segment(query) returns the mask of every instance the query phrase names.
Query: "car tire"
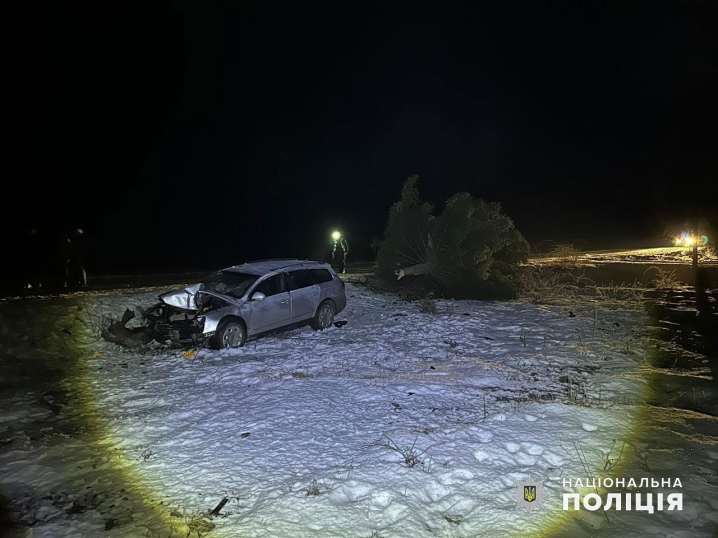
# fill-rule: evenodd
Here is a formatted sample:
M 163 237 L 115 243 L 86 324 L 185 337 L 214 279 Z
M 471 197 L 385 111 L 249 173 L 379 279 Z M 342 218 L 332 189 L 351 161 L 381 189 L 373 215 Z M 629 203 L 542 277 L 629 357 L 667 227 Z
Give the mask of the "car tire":
M 311 323 L 312 328 L 316 330 L 323 330 L 329 328 L 333 324 L 335 312 L 334 305 L 329 301 L 325 301 L 324 303 L 320 304 Z
M 246 341 L 246 329 L 243 323 L 235 319 L 231 319 L 226 321 L 221 322 L 215 334 L 211 339 L 210 344 L 213 349 L 222 349 L 242 347 Z

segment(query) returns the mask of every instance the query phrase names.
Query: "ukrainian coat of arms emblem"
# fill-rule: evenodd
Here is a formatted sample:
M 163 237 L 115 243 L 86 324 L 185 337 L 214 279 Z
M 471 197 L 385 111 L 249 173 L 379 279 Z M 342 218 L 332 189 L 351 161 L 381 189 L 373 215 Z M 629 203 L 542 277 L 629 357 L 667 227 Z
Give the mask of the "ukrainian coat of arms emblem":
M 530 475 L 523 482 L 517 482 L 517 489 L 513 495 L 516 498 L 517 504 L 516 508 L 526 508 L 527 512 L 543 507 L 544 500 L 548 495 L 544 490 L 542 481 L 534 481 Z

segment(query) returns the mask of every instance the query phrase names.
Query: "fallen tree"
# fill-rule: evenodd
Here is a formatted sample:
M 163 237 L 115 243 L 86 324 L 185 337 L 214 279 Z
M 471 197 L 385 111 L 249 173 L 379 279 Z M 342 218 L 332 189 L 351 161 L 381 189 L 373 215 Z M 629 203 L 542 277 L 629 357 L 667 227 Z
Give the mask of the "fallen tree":
M 430 288 L 461 297 L 484 298 L 507 298 L 514 295 L 516 275 L 519 263 L 527 259 L 529 246 L 510 218 L 503 213 L 499 203 L 487 203 L 466 193 L 459 193 L 449 198 L 440 216 L 433 216 L 433 206 L 420 200 L 417 186 L 418 176 L 412 176 L 404 184 L 400 200 L 391 207 L 383 241 L 378 242 L 377 276 L 387 279 L 402 279 L 406 277 L 423 277 Z

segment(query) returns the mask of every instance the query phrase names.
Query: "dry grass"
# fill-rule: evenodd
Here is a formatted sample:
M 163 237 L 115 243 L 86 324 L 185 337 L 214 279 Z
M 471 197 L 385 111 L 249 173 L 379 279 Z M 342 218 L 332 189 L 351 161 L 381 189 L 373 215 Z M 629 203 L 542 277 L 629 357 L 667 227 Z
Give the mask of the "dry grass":
M 217 526 L 209 518 L 206 514 L 196 514 L 186 519 L 185 523 L 189 531 L 188 536 L 195 532 L 199 538 L 200 537 L 212 531 Z
M 415 448 L 418 436 L 417 434 L 411 446 L 399 446 L 390 438 L 386 436 L 383 437 L 387 440 L 378 443 L 378 445 L 391 450 L 401 455 L 404 464 L 410 468 L 423 463 L 422 456 L 429 449 L 427 448 L 421 451 Z
M 318 482 L 317 481 L 315 477 L 308 487 L 306 492 L 306 496 L 319 496 L 321 493 Z
M 517 291 L 519 296 L 535 304 L 547 304 L 566 301 L 575 297 L 578 290 L 576 278 L 570 273 L 546 266 L 528 266 L 521 269 L 518 275 Z
M 535 304 L 549 304 L 574 306 L 594 304 L 598 301 L 602 303 L 619 303 L 623 305 L 635 307 L 643 304 L 646 287 L 639 282 L 615 284 L 597 284 L 582 271 L 569 271 L 545 265 L 523 267 L 518 275 L 516 290 L 519 298 Z
M 640 282 L 635 281 L 629 285 L 624 282 L 620 284 L 609 283 L 594 287 L 593 291 L 596 298 L 607 301 L 619 301 L 623 303 L 629 303 L 634 304 L 643 303 L 645 288 Z
M 675 270 L 662 269 L 657 266 L 651 266 L 644 272 L 644 276 L 651 271 L 655 271 L 657 275 L 650 281 L 656 289 L 663 289 L 672 290 L 680 286 L 681 282 L 677 279 Z
M 549 251 L 549 256 L 555 260 L 557 266 L 567 269 L 573 269 L 580 266 L 580 258 L 582 254 L 581 248 L 569 243 L 553 243 L 553 245 Z
M 175 508 L 168 514 L 174 519 L 171 525 L 167 536 L 173 537 L 180 536 L 187 538 L 195 537 L 200 538 L 208 534 L 216 528 L 216 524 L 211 521 L 212 517 L 209 513 L 200 511 L 189 514 L 183 509 Z M 151 536 L 149 529 L 146 536 Z

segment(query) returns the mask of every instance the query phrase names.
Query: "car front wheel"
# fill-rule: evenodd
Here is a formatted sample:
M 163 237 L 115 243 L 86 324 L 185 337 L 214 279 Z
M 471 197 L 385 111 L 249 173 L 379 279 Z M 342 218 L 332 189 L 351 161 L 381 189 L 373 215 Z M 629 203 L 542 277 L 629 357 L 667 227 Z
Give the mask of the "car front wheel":
M 212 342 L 212 347 L 216 349 L 224 349 L 229 348 L 242 347 L 246 340 L 246 330 L 244 326 L 240 321 L 231 320 L 221 324 L 213 338 Z
M 319 307 L 312 322 L 312 327 L 316 330 L 323 330 L 328 328 L 333 324 L 335 311 L 333 305 L 329 302 L 325 302 Z

